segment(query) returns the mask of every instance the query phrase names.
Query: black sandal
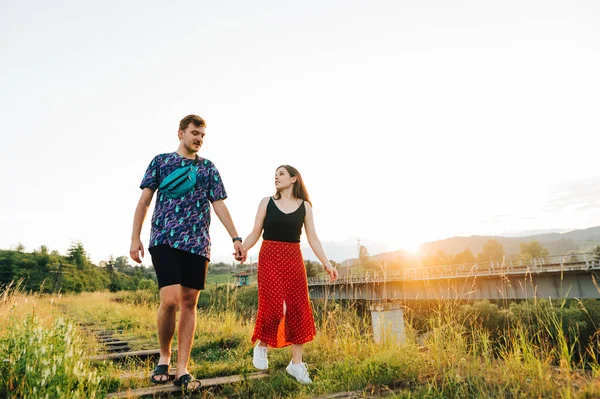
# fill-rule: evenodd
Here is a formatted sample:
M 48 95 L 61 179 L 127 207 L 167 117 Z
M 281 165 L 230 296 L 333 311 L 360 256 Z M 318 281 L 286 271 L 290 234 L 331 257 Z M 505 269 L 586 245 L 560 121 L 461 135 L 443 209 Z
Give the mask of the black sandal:
M 150 378 L 151 382 L 155 384 L 165 384 L 169 382 L 169 366 L 168 364 L 164 364 L 162 365 L 157 365 L 154 370 L 152 375 Z M 166 379 L 162 380 L 163 379 L 157 379 L 155 378 L 159 376 L 166 376 Z
M 178 378 L 173 381 L 173 384 L 176 386 L 181 387 L 183 391 L 187 391 L 188 389 L 189 384 L 192 382 L 198 381 L 192 375 L 188 374 L 184 374 Z M 199 384 L 193 389 L 197 389 L 200 385 Z

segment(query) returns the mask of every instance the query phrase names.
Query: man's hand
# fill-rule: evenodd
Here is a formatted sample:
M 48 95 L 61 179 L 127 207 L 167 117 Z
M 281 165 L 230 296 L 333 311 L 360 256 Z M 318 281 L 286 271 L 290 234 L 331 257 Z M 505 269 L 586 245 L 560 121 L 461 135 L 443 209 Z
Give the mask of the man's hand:
M 236 260 L 242 263 L 246 261 L 247 256 L 247 252 L 240 241 L 235 241 L 234 244 L 234 248 L 235 252 L 233 254 Z
M 332 282 L 336 280 L 337 280 L 338 276 L 339 275 L 337 270 L 331 266 L 330 265 L 326 265 L 328 266 L 325 266 L 325 271 L 329 274 L 330 278 L 331 283 Z
M 130 256 L 135 262 L 140 263 L 143 261 L 140 259 L 144 257 L 144 248 L 142 243 L 140 239 L 132 239 L 130 250 Z M 141 253 L 141 258 L 140 256 Z

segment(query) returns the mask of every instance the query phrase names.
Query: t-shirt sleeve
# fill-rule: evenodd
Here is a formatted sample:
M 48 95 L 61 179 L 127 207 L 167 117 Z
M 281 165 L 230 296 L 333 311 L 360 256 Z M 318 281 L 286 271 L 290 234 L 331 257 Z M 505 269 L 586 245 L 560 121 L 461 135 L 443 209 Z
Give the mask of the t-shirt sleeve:
M 223 200 L 227 198 L 227 196 L 224 185 L 221 178 L 220 174 L 216 167 L 213 166 L 209 174 L 209 180 L 210 178 L 209 187 L 208 198 L 211 203 L 219 200 Z
M 158 183 L 159 177 L 159 158 L 157 155 L 151 162 L 148 167 L 141 182 L 140 189 L 149 188 L 156 191 L 159 185 Z

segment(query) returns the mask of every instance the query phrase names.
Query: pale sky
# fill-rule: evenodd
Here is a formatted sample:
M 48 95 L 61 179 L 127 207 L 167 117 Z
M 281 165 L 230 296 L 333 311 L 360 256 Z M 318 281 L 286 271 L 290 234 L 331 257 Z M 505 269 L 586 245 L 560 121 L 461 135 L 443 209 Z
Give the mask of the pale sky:
M 243 238 L 251 231 L 260 199 L 274 193 L 274 169 L 284 162 L 300 169 L 313 201 L 317 232 L 324 243 L 360 239 L 388 250 L 412 249 L 422 242 L 457 235 L 490 234 L 521 230 L 583 228 L 600 225 L 600 178 L 598 174 L 598 139 L 600 131 L 600 1 L 302 1 L 207 2 L 107 1 L 0 1 L 0 170 L 3 193 L 0 197 L 0 249 L 23 243 L 29 251 L 43 244 L 64 253 L 73 240 L 81 240 L 95 262 L 128 253 L 134 209 L 140 195 L 139 184 L 149 162 L 157 154 L 177 150 L 177 124 L 184 115 L 197 113 L 207 120 L 207 135 L 200 155 L 213 161 L 221 172 L 229 198 L 225 201 Z M 212 215 L 213 261 L 230 260 L 231 242 L 222 224 Z M 149 213 L 142 236 L 145 246 L 149 237 Z

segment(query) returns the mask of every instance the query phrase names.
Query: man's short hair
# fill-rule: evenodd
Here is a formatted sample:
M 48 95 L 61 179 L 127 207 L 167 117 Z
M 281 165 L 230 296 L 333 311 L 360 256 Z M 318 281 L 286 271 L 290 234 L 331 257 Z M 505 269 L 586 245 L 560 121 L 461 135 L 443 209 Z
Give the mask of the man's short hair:
M 197 115 L 188 115 L 181 120 L 179 125 L 179 129 L 183 131 L 188 127 L 190 123 L 192 123 L 197 127 L 206 127 L 206 123 L 204 119 Z

